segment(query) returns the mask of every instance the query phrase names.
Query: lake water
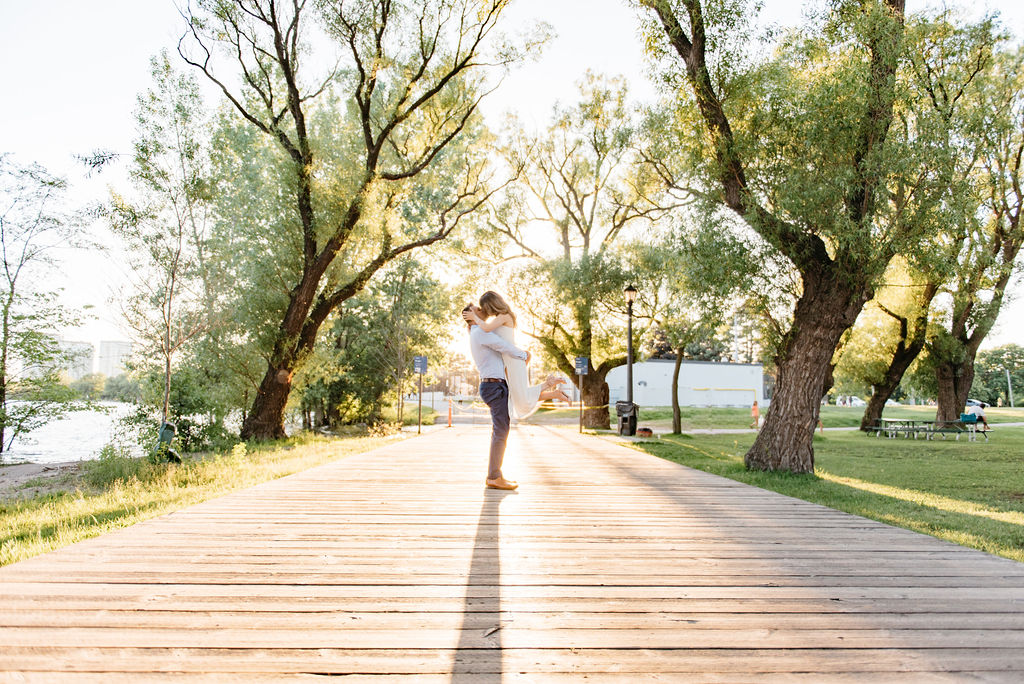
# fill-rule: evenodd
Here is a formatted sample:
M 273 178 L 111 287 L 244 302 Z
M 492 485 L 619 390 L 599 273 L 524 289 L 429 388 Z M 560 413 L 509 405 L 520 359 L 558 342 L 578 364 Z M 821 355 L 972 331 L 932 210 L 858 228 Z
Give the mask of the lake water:
M 3 463 L 25 462 L 44 463 L 53 463 L 95 459 L 104 445 L 111 441 L 117 420 L 132 411 L 132 405 L 114 402 L 100 402 L 109 412 L 85 411 L 68 414 L 65 418 L 45 425 L 32 432 L 19 436 L 9 451 L 0 454 Z

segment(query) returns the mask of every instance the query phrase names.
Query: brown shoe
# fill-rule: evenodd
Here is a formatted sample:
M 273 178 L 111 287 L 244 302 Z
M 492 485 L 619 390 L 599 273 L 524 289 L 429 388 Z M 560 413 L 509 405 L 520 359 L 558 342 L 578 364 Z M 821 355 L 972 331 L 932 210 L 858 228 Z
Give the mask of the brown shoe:
M 503 477 L 498 477 L 500 478 L 486 480 L 486 487 L 501 490 L 515 490 L 518 486 L 517 482 L 507 480 Z

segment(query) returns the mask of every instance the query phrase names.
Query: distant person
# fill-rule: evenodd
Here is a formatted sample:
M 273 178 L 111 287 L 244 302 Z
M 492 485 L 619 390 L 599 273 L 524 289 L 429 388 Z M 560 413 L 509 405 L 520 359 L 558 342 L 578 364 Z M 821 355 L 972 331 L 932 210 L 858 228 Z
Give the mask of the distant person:
M 967 406 L 964 413 L 967 415 L 975 415 L 977 421 L 983 424 L 986 431 L 991 429 L 987 421 L 984 410 L 989 405 L 982 403 L 979 405 L 975 405 Z
M 752 421 L 749 427 L 752 429 L 759 429 L 760 417 L 760 413 L 758 401 L 754 399 L 751 409 L 751 415 Z

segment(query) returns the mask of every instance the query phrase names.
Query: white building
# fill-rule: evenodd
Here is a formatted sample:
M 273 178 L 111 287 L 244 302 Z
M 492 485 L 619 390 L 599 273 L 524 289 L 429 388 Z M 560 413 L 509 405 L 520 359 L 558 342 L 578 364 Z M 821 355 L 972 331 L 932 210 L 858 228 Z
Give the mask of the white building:
M 95 348 L 91 343 L 78 341 L 59 340 L 60 349 L 68 355 L 68 360 L 63 370 L 67 373 L 71 380 L 77 380 L 93 372 L 93 361 L 95 353 Z
M 127 341 L 101 341 L 100 343 L 98 364 L 100 373 L 108 377 L 116 376 L 124 373 L 126 369 L 125 364 L 125 360 L 130 356 L 132 349 L 132 343 Z
M 747 364 L 683 360 L 681 365 L 679 379 L 679 404 L 686 406 L 737 406 L 749 407 L 755 399 L 765 408 L 763 369 L 762 364 Z M 648 361 L 633 364 L 633 401 L 640 406 L 670 406 L 674 360 L 653 359 Z M 626 399 L 626 366 L 621 366 L 611 370 L 606 377 L 610 393 L 610 404 Z

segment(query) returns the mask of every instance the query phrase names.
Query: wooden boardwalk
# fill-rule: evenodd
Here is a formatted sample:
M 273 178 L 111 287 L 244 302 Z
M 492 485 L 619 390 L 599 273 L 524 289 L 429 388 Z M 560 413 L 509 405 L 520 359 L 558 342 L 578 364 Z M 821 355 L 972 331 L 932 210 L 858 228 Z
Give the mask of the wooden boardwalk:
M 332 674 L 347 682 L 560 682 L 735 681 L 1024 681 L 1024 565 L 674 465 L 600 439 L 536 426 L 513 431 L 505 472 L 523 482 L 520 493 L 485 491 L 482 486 L 488 432 L 480 427 L 443 430 L 231 495 L 0 570 L 0 681 L 56 682 L 223 681 L 311 681 Z

